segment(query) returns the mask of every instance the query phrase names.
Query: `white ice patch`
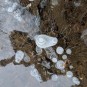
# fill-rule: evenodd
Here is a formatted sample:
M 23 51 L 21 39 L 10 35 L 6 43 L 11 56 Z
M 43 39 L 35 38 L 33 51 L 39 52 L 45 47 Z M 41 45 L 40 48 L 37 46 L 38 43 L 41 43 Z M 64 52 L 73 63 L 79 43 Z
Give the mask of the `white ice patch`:
M 0 30 L 1 30 L 6 33 L 10 35 L 12 31 L 16 30 L 19 31 L 28 33 L 31 38 L 33 38 L 36 33 L 39 32 L 39 26 L 40 24 L 39 19 L 40 21 L 39 17 L 33 15 L 25 9 L 24 10 L 24 6 L 23 8 L 19 3 L 15 3 L 21 1 L 19 0 L 9 0 L 11 1 L 8 0 L 8 2 L 11 2 L 9 3 L 5 2 L 5 0 L 0 0 Z
M 27 34 L 31 37 L 29 38 L 33 38 L 35 34 L 36 35 L 38 31 L 39 33 L 39 23 L 40 25 L 39 21 L 39 17 L 33 15 L 29 12 L 26 10 L 19 4 L 20 0 L 0 0 L 0 60 L 10 58 L 15 54 L 11 45 L 11 42 L 9 36 L 10 35 L 12 31 L 15 31 L 13 30 L 29 33 Z
M 58 0 L 51 0 L 52 2 L 52 4 L 53 6 L 58 5 Z
M 22 65 L 13 65 L 12 63 L 10 64 L 9 64 L 5 67 L 0 67 L 0 79 L 1 77 L 0 82 L 0 87 L 70 87 L 75 84 L 71 81 L 73 80 L 68 78 L 65 76 L 60 75 L 62 76 L 58 76 L 58 80 L 55 82 L 51 80 L 47 81 L 48 82 L 43 82 L 41 83 L 36 80 L 36 79 L 31 76 L 29 72 L 31 71 L 31 68 L 29 67 L 25 67 Z
M 8 35 L 0 31 L 0 60 L 6 59 L 10 58 L 15 55 L 15 53 L 11 44 L 11 42 Z

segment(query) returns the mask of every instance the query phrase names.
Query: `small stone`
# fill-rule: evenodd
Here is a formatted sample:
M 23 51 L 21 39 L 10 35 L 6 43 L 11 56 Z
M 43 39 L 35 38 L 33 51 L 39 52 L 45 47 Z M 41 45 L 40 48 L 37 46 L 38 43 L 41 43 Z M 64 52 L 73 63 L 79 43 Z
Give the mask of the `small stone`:
M 60 60 L 56 63 L 55 67 L 58 69 L 63 70 L 64 70 L 65 66 L 65 65 L 64 61 Z
M 42 62 L 42 66 L 47 67 L 45 68 L 50 69 L 50 62 L 44 61 Z
M 26 9 L 29 9 L 32 5 L 30 2 L 26 7 Z
M 28 0 L 31 1 L 35 1 L 33 0 Z
M 81 5 L 81 2 L 74 2 L 74 4 L 77 8 L 78 7 Z
M 71 55 L 72 51 L 72 50 L 68 48 L 66 51 L 67 54 Z
M 55 63 L 58 61 L 57 58 L 52 58 L 52 62 Z
M 66 60 L 67 59 L 67 55 L 62 55 L 62 59 Z
M 52 82 L 53 81 L 57 81 L 58 80 L 58 76 L 55 74 L 54 73 L 51 77 Z
M 58 5 L 58 0 L 51 0 L 52 2 L 52 4 L 53 6 Z
M 73 77 L 73 73 L 71 71 L 67 71 L 66 74 L 67 77 L 69 78 Z
M 68 67 L 71 69 L 73 69 L 73 66 L 71 65 Z
M 57 47 L 56 52 L 59 54 L 63 54 L 64 50 L 62 47 Z

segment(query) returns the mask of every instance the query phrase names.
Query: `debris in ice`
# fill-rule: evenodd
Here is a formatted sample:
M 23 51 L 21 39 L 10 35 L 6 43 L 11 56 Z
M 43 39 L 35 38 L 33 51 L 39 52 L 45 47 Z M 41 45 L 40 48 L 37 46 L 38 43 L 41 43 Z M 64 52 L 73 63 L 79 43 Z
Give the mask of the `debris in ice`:
M 36 51 L 38 55 L 42 54 L 42 48 L 41 48 L 37 46 L 36 47 Z
M 66 75 L 68 78 L 72 78 L 73 76 L 73 75 L 72 71 L 68 71 L 67 70 Z
M 57 58 L 52 58 L 52 62 L 55 63 L 57 63 L 58 59 L 57 61 Z
M 50 63 L 51 62 L 44 61 L 40 64 L 43 66 L 47 68 L 48 69 L 50 69 L 51 68 Z
M 48 35 L 40 34 L 42 35 L 37 35 L 33 38 L 35 38 L 35 42 L 38 47 L 42 48 L 46 48 L 56 45 L 58 41 L 56 37 L 46 36 Z
M 11 42 L 8 35 L 4 33 L 0 30 L 0 60 L 7 59 L 12 57 L 16 54 L 15 53 L 11 44 Z
M 67 55 L 63 54 L 65 55 L 62 55 L 62 59 L 66 60 L 67 59 Z
M 58 0 L 51 0 L 53 6 L 58 5 Z
M 72 79 L 73 83 L 77 84 L 75 85 L 80 85 L 80 82 L 78 78 L 77 77 L 73 77 Z
M 65 68 L 65 64 L 64 61 L 61 60 L 57 61 L 57 62 L 55 66 L 57 69 L 63 70 Z
M 29 9 L 32 5 L 30 2 L 26 7 L 26 9 Z
M 23 60 L 24 56 L 24 52 L 20 50 L 16 52 L 15 57 L 15 62 L 18 63 L 19 63 Z
M 67 50 L 66 48 L 66 53 L 70 55 L 71 55 L 72 51 L 69 47 Z
M 54 74 L 51 76 L 51 80 L 53 81 L 57 81 L 58 79 L 58 75 Z
M 77 7 L 79 7 L 81 5 L 81 1 L 74 1 L 74 5 Z
M 63 54 L 64 50 L 63 47 L 59 47 L 61 46 L 57 47 L 56 52 L 59 54 Z

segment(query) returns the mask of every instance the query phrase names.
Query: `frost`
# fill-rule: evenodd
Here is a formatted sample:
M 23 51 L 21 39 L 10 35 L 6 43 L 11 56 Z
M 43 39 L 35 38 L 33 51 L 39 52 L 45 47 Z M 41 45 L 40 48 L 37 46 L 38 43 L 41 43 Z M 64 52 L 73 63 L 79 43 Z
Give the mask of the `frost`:
M 20 50 L 18 50 L 15 55 L 15 62 L 18 63 L 19 63 L 23 60 L 24 56 L 24 52 Z
M 30 62 L 30 57 L 26 54 L 28 53 L 24 53 L 24 58 L 23 59 L 26 63 L 29 62 Z

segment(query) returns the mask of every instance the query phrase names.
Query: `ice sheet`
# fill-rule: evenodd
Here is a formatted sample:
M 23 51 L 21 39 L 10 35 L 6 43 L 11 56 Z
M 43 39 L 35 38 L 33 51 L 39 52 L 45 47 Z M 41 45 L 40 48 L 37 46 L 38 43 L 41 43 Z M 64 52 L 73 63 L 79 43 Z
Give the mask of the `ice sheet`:
M 22 65 L 14 65 L 11 63 L 5 67 L 0 67 L 0 87 L 71 87 L 73 84 L 74 86 L 74 84 L 71 79 L 69 79 L 65 76 L 58 76 L 58 81 L 54 82 L 50 80 L 46 82 L 39 83 L 35 78 L 30 75 L 30 72 L 31 68 L 29 67 L 25 67 Z

